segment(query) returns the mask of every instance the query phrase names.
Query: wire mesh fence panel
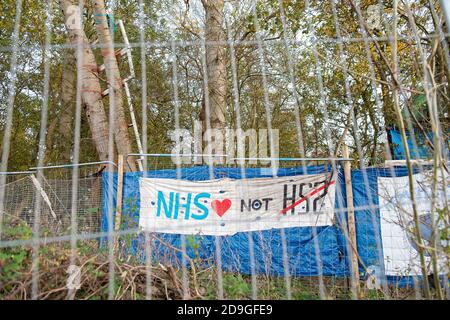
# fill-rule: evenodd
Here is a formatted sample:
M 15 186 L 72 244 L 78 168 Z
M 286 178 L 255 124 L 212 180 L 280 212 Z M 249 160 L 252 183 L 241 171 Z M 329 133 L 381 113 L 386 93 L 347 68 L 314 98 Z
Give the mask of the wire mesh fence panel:
M 46 232 L 49 235 L 67 235 L 70 227 L 72 193 L 71 188 L 72 185 L 70 169 L 51 169 L 58 172 L 51 172 L 45 171 L 39 183 L 36 177 L 36 172 L 31 172 L 8 177 L 5 187 L 5 196 L 4 200 L 5 212 L 12 217 L 18 218 L 22 220 L 32 227 L 34 223 L 34 217 L 35 213 L 34 208 L 36 197 L 41 197 L 43 202 L 41 209 L 41 230 Z M 77 218 L 79 222 L 79 229 L 80 233 L 93 233 L 99 231 L 101 220 L 101 180 L 96 171 L 84 169 L 86 176 L 79 177 L 78 184 L 79 186 Z
M 361 1 L 357 0 L 301 1 L 141 1 L 45 1 L 29 5 L 24 2 L 8 0 L 1 3 L 0 62 L 0 130 L 2 134 L 0 176 L 0 299 L 369 299 L 449 299 L 449 160 L 450 6 L 448 1 Z

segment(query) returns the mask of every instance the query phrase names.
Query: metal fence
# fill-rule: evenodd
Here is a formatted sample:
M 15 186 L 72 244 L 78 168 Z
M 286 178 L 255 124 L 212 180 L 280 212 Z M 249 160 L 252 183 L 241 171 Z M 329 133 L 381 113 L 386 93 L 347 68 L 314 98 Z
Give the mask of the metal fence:
M 43 81 L 43 92 L 25 97 L 38 99 L 41 114 L 36 143 L 35 168 L 19 173 L 8 172 L 12 159 L 14 125 L 17 91 L 29 68 L 24 58 L 34 47 L 20 44 L 22 21 L 31 21 L 22 0 L 15 2 L 11 37 L 0 50 L 9 60 L 9 67 L 1 71 L 6 83 L 1 89 L 2 160 L 0 170 L 0 298 L 42 299 L 81 298 L 89 299 L 268 298 L 276 299 L 417 298 L 449 298 L 447 271 L 442 284 L 436 275 L 428 282 L 427 265 L 449 257 L 444 249 L 432 243 L 431 262 L 420 261 L 421 277 L 413 277 L 414 285 L 401 288 L 389 285 L 385 274 L 375 280 L 381 283 L 373 286 L 359 281 L 359 270 L 368 271 L 360 256 L 351 256 L 352 234 L 345 218 L 340 226 L 344 236 L 343 259 L 349 259 L 350 272 L 341 277 L 317 275 L 297 276 L 290 275 L 288 247 L 283 229 L 279 231 L 283 276 L 268 274 L 233 272 L 222 269 L 222 251 L 227 251 L 230 244 L 227 239 L 215 236 L 209 256 L 188 256 L 186 252 L 198 248 L 197 238 L 181 236 L 179 246 L 174 246 L 155 234 L 141 233 L 136 225 L 114 229 L 114 220 L 119 209 L 113 205 L 115 175 L 107 173 L 126 171 L 132 158 L 137 159 L 145 172 L 153 170 L 177 170 L 170 157 L 146 156 L 148 151 L 161 150 L 166 137 L 151 134 L 149 122 L 156 133 L 162 127 L 175 130 L 192 125 L 194 112 L 191 101 L 199 92 L 204 92 L 205 113 L 210 115 L 206 47 L 220 45 L 226 50 L 228 60 L 229 106 L 235 128 L 242 129 L 244 119 L 259 115 L 265 129 L 290 126 L 288 137 L 296 136 L 294 143 L 281 142 L 291 154 L 298 154 L 300 158 L 280 161 L 282 167 L 301 167 L 313 164 L 330 164 L 333 169 L 341 168 L 337 161 L 343 144 L 352 145 L 354 159 L 353 166 L 361 177 L 356 187 L 367 195 L 367 202 L 351 209 L 343 204 L 335 214 L 345 214 L 367 210 L 367 224 L 378 230 L 377 217 L 380 208 L 370 183 L 368 164 L 391 160 L 387 128 L 377 119 L 387 99 L 403 142 L 410 200 L 414 212 L 422 199 L 415 196 L 413 173 L 429 172 L 430 166 L 414 165 L 410 158 L 410 149 L 417 151 L 418 145 L 413 125 L 421 125 L 409 108 L 414 93 L 420 93 L 427 111 L 424 117 L 433 137 L 425 142 L 432 147 L 432 180 L 448 171 L 448 156 L 445 152 L 448 138 L 448 116 L 441 106 L 447 106 L 448 74 L 436 72 L 435 55 L 443 69 L 450 67 L 449 42 L 450 6 L 448 1 L 427 1 L 428 13 L 420 7 L 421 2 L 395 1 L 388 5 L 381 1 L 373 1 L 371 12 L 364 12 L 369 6 L 361 1 L 328 1 L 326 8 L 330 25 L 318 34 L 316 19 L 320 9 L 320 2 L 301 1 L 301 19 L 308 31 L 296 36 L 287 21 L 285 1 L 278 1 L 274 13 L 282 31 L 278 37 L 271 38 L 264 32 L 256 1 L 239 4 L 229 0 L 223 24 L 227 37 L 218 43 L 204 38 L 189 40 L 152 41 L 144 27 L 136 28 L 132 39 L 111 45 L 138 60 L 140 72 L 136 83 L 142 123 L 139 132 L 129 91 L 133 84 L 126 81 L 127 97 L 139 154 L 132 154 L 114 168 L 116 153 L 114 142 L 116 120 L 114 95 L 109 95 L 107 156 L 109 161 L 86 167 L 80 165 L 82 109 L 82 64 L 79 59 L 70 165 L 46 167 L 49 97 L 51 90 L 51 53 L 71 48 L 80 57 L 83 47 L 51 42 L 55 30 L 56 2 L 49 0 L 45 9 L 44 44 L 39 47 L 42 61 L 38 79 Z M 150 104 L 147 67 L 153 61 L 162 61 L 165 77 L 169 78 L 170 96 L 154 101 L 171 107 L 167 113 Z M 255 33 L 253 39 L 236 39 L 232 27 L 232 10 L 247 10 Z M 258 77 L 258 82 L 246 90 L 258 93 L 245 100 L 241 98 L 240 91 L 245 86 L 238 71 L 242 60 L 250 66 L 248 78 Z M 147 4 L 140 0 L 135 4 L 141 9 L 137 17 L 128 17 L 137 25 L 145 25 Z M 309 100 L 308 107 L 321 111 L 317 115 L 324 123 L 318 129 L 301 102 Z M 358 21 L 353 30 L 346 29 L 342 20 L 343 11 L 350 11 Z M 290 115 L 274 122 L 275 99 L 288 101 L 286 108 L 277 112 Z M 420 219 L 414 214 L 411 230 L 422 249 Z M 364 114 L 358 108 L 363 99 L 373 102 L 374 114 Z M 367 147 L 370 143 L 387 145 L 379 152 L 381 156 L 367 155 Z M 318 148 L 306 151 L 303 134 L 313 135 Z M 270 138 L 267 168 L 274 169 L 275 151 Z M 373 243 L 379 255 L 373 259 L 384 262 L 380 237 L 375 236 Z M 337 201 L 351 201 L 348 190 L 337 190 Z M 361 133 L 383 132 L 362 145 Z M 367 96 L 354 96 L 357 85 L 367 86 Z M 237 57 L 239 49 L 252 48 L 255 55 Z M 434 206 L 439 188 L 435 182 L 429 200 Z M 249 260 L 254 259 L 253 238 L 249 236 Z M 302 63 L 302 57 L 309 57 L 307 66 L 300 71 L 295 66 Z M 271 255 L 270 241 L 262 241 L 265 254 Z M 448 231 L 448 202 L 442 218 Z M 117 1 L 110 1 L 111 13 L 120 9 Z M 309 80 L 299 84 L 297 77 L 302 71 Z M 388 167 L 382 174 L 396 176 L 394 167 Z M 151 258 L 162 248 L 166 251 L 166 256 Z M 187 75 L 186 65 L 194 66 L 193 76 Z M 441 182 L 446 202 L 447 179 Z M 307 157 L 315 154 L 320 147 L 323 158 Z M 419 29 L 415 16 L 418 12 L 423 22 Z M 103 46 L 94 42 L 89 48 L 99 50 Z M 319 250 L 314 242 L 314 252 L 320 263 Z M 148 120 L 152 108 L 156 108 L 152 122 Z M 334 81 L 341 81 L 335 89 L 328 88 Z M 249 110 L 253 99 L 259 110 Z M 76 5 L 82 12 L 85 2 L 81 1 Z M 158 119 L 169 118 L 162 126 Z M 229 167 L 240 167 L 238 161 Z M 112 83 L 105 85 L 111 92 Z M 152 92 L 157 96 L 161 87 Z M 101 212 L 106 203 L 107 212 Z M 325 48 L 335 48 L 327 53 Z
M 78 192 L 76 200 L 77 205 L 76 218 L 78 222 L 78 232 L 82 234 L 99 232 L 101 223 L 102 188 L 101 174 L 106 163 L 92 163 L 87 163 L 75 166 L 70 164 L 66 165 L 31 168 L 32 171 L 14 172 L 4 173 L 6 180 L 4 187 L 4 211 L 10 219 L 19 219 L 32 228 L 35 223 L 35 211 L 36 199 L 39 198 L 41 202 L 39 217 L 39 229 L 45 230 L 46 234 L 54 236 L 70 234 L 72 199 L 73 195 L 72 188 L 73 183 L 72 176 L 73 167 L 80 167 L 77 182 Z

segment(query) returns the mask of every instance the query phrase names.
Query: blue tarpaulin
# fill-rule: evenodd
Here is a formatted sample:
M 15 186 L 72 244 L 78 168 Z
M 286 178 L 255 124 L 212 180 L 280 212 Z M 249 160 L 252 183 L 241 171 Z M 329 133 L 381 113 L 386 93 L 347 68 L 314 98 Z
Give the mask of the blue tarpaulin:
M 431 159 L 433 155 L 433 151 L 430 147 L 426 142 L 426 138 L 424 134 L 420 133 L 414 133 L 415 142 L 408 131 L 406 134 L 407 138 L 407 142 L 409 150 L 410 156 L 413 159 Z M 396 130 L 390 129 L 389 133 L 392 146 L 392 156 L 394 160 L 405 160 L 405 153 L 401 136 L 400 132 Z M 443 148 L 445 153 L 450 156 L 450 151 L 448 146 L 444 145 Z M 433 141 L 433 135 L 430 131 L 427 135 L 427 138 L 431 141 Z
M 321 275 L 341 277 L 349 275 L 348 247 L 345 234 L 341 230 L 346 224 L 346 206 L 345 183 L 340 171 L 336 188 L 336 222 L 333 226 L 317 227 L 316 232 L 320 255 L 316 255 L 313 227 L 284 228 L 289 261 L 289 271 L 291 275 L 302 276 L 314 276 Z M 361 261 L 360 271 L 364 273 L 365 267 L 376 266 L 383 269 L 383 254 L 381 245 L 377 182 L 377 177 L 406 176 L 407 169 L 398 167 L 394 169 L 378 169 L 352 170 L 352 183 L 355 211 L 357 245 Z M 222 270 L 239 272 L 245 274 L 251 274 L 249 244 L 249 237 L 254 241 L 255 271 L 261 274 L 283 275 L 284 271 L 281 239 L 282 229 L 274 229 L 249 233 L 245 232 L 229 236 L 218 237 L 221 243 Z M 138 226 L 140 202 L 139 178 L 143 176 L 142 172 L 124 173 L 122 217 L 122 229 L 134 228 Z M 181 253 L 173 248 L 181 248 L 180 235 L 158 233 L 152 252 L 154 261 L 181 263 Z M 186 236 L 187 254 L 192 258 L 198 256 L 204 261 L 215 262 L 215 236 Z M 115 207 L 117 173 L 104 172 L 102 177 L 103 185 L 102 231 L 108 231 L 108 208 L 110 200 Z M 181 168 L 180 178 L 193 181 L 209 180 L 211 176 L 207 165 L 188 168 Z M 328 171 L 331 167 L 321 166 L 308 166 L 305 173 L 302 167 L 278 168 L 277 176 L 283 176 L 320 173 Z M 213 172 L 214 178 L 227 178 L 241 179 L 241 168 L 214 167 Z M 131 238 L 127 250 L 138 256 L 143 256 L 143 235 Z M 152 178 L 164 178 L 177 179 L 177 171 L 174 169 L 148 171 L 146 176 Z M 246 168 L 245 173 L 247 178 L 272 177 L 272 172 L 266 168 Z M 112 194 L 109 193 L 109 182 L 112 178 L 113 183 Z M 411 283 L 408 279 L 403 279 L 399 284 Z

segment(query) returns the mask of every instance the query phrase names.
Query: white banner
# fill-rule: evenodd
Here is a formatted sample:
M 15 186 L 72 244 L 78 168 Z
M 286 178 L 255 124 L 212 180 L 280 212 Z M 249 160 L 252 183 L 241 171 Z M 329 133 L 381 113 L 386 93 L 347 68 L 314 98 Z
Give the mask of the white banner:
M 316 174 L 271 178 L 239 179 L 221 179 L 195 182 L 183 180 L 147 178 L 140 178 L 140 214 L 139 225 L 144 231 L 184 234 L 222 235 L 231 235 L 237 232 L 263 230 L 277 228 L 332 225 L 334 213 L 335 191 L 335 175 L 327 174 Z
M 413 212 L 409 189 L 408 175 L 404 177 L 388 178 L 378 177 L 378 186 L 381 226 L 381 231 L 385 270 L 387 275 L 406 276 L 421 275 L 420 261 L 414 234 L 415 224 L 413 220 Z M 414 175 L 414 188 L 418 212 L 419 210 L 420 229 L 423 240 L 423 244 L 427 247 L 431 247 L 431 218 L 432 172 L 427 172 Z M 436 206 L 441 209 L 444 204 L 445 194 L 442 186 L 444 185 L 442 175 L 439 175 L 438 179 L 437 188 Z M 434 218 L 438 231 L 445 227 L 444 221 L 440 219 L 438 214 L 435 211 Z M 448 244 L 441 241 L 437 244 L 438 253 L 438 257 L 443 255 L 443 250 Z M 425 249 L 425 257 L 428 269 L 431 270 L 430 261 L 430 250 Z M 445 175 L 446 185 L 450 186 L 449 176 Z M 450 188 L 447 186 L 447 194 L 450 194 Z M 440 268 L 440 273 L 443 272 L 443 264 Z

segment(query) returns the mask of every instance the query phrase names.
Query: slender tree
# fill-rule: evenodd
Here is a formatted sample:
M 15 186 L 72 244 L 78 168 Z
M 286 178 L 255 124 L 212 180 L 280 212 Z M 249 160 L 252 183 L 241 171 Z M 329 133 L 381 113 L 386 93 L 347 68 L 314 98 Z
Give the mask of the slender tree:
M 73 120 L 74 108 L 74 103 L 76 96 L 76 61 L 73 52 L 69 52 L 64 58 L 61 88 L 61 94 L 62 106 L 58 120 L 58 131 L 61 141 L 62 155 L 62 160 L 67 163 L 70 159 L 70 145 L 69 141 L 72 141 Z
M 208 85 L 209 107 L 210 112 L 209 115 L 211 128 L 219 130 L 224 134 L 225 128 L 226 94 L 227 90 L 226 57 L 225 45 L 223 43 L 225 40 L 225 33 L 223 27 L 224 15 L 223 11 L 224 7 L 224 0 L 202 0 L 206 18 L 205 28 L 206 54 L 207 77 Z M 203 132 L 206 128 L 206 120 L 205 103 L 203 103 L 201 117 L 203 124 Z
M 132 152 L 132 146 L 129 136 L 125 113 L 123 105 L 123 89 L 122 91 L 123 82 L 120 73 L 113 44 L 113 39 L 111 35 L 111 31 L 109 27 L 106 12 L 104 0 L 94 0 L 92 3 L 94 14 L 94 19 L 102 56 L 103 56 L 107 79 L 109 86 L 109 94 L 114 94 L 114 107 L 115 113 L 114 122 L 114 133 L 117 150 L 120 154 L 128 154 Z M 130 164 L 132 171 L 136 171 L 136 165 L 134 161 L 130 161 Z
M 108 123 L 102 100 L 101 90 L 98 73 L 98 67 L 87 37 L 84 31 L 80 26 L 81 16 L 80 10 L 69 0 L 61 0 L 60 3 L 64 16 L 70 42 L 74 48 L 82 47 L 80 58 L 75 52 L 76 59 L 82 59 L 78 76 L 82 78 L 81 96 L 86 108 L 86 113 L 94 144 L 100 160 L 108 160 Z

